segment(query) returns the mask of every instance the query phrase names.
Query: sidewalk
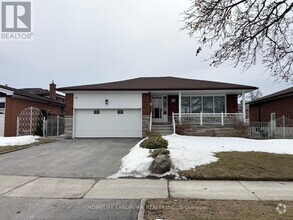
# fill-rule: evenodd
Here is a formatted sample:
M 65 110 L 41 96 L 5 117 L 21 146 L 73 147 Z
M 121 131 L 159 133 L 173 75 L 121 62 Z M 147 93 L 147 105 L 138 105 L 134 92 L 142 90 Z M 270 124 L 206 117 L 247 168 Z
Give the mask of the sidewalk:
M 0 197 L 31 198 L 44 198 L 67 199 L 136 199 L 159 198 L 180 198 L 230 200 L 289 200 L 293 201 L 293 182 L 289 182 L 239 181 L 186 181 L 166 180 L 134 179 L 102 180 L 96 181 L 92 179 L 49 178 L 41 177 L 15 176 L 0 176 Z

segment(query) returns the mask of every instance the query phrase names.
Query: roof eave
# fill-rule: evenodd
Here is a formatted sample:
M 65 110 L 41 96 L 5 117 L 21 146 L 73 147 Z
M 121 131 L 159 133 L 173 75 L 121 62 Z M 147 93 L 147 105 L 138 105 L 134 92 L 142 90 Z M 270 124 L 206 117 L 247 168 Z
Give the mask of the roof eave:
M 201 89 L 193 88 L 171 88 L 173 89 L 167 88 L 154 88 L 150 89 L 144 88 L 136 88 L 118 89 L 104 89 L 106 88 L 101 89 L 81 88 L 60 88 L 56 90 L 64 92 L 73 91 L 181 91 L 179 90 L 186 91 L 190 91 L 195 90 L 193 91 L 210 90 L 242 90 L 246 92 L 252 91 L 258 89 L 257 87 L 253 87 L 241 88 L 234 87 L 236 88 L 199 88 Z
M 261 98 L 258 100 L 253 101 L 246 103 L 250 105 L 256 104 L 260 104 L 265 102 L 272 101 L 277 99 L 284 98 L 288 97 L 293 96 L 293 93 L 291 92 L 288 93 L 272 97 L 265 98 Z

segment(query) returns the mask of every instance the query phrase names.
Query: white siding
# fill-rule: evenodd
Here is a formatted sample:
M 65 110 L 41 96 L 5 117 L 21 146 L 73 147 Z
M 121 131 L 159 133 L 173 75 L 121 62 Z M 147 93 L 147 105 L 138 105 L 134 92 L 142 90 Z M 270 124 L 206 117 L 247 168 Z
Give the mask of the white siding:
M 133 109 L 123 110 L 125 114 L 117 114 L 117 110 L 103 109 L 105 110 L 100 110 L 100 114 L 94 114 L 94 110 L 75 110 L 75 137 L 80 138 L 105 137 L 142 137 L 142 121 L 141 110 Z
M 83 93 L 79 92 L 81 93 L 75 93 L 74 96 L 74 109 L 141 109 L 142 107 L 142 97 L 141 93 L 134 93 L 112 92 L 99 92 Z M 108 105 L 105 104 L 105 100 L 108 100 Z

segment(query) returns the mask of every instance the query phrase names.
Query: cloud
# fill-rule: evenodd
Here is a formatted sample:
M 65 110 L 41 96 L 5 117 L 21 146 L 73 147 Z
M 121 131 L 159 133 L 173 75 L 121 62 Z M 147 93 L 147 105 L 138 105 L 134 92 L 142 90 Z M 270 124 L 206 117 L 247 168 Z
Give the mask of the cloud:
M 97 83 L 120 80 L 142 76 L 164 76 L 169 75 L 181 77 L 221 81 L 259 86 L 264 94 L 276 91 L 289 86 L 286 82 L 276 83 L 266 75 L 262 75 L 264 69 L 259 65 L 254 67 L 245 73 L 241 73 L 241 68 L 234 68 L 227 64 L 218 68 L 210 67 L 208 62 L 202 61 L 209 56 L 210 51 L 206 51 L 196 58 L 195 53 L 197 44 L 195 39 L 190 39 L 186 32 L 179 30 L 183 25 L 181 13 L 189 7 L 190 0 L 125 0 L 121 1 L 115 0 L 102 1 L 98 0 L 51 0 L 49 1 L 35 1 L 35 40 L 31 42 L 0 42 L 0 68 L 1 84 L 8 84 L 15 87 L 47 87 L 53 78 L 59 86 L 66 86 Z

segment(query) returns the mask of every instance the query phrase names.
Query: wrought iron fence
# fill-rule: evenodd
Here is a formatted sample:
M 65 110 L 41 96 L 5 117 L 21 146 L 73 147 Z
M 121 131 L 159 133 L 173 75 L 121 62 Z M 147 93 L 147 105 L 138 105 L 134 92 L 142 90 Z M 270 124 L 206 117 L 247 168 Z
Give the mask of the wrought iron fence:
M 250 122 L 249 124 L 248 131 L 248 135 L 251 137 L 272 138 L 293 138 L 293 119 L 286 118 L 285 116 L 275 120 L 271 120 L 270 122 Z
M 248 128 L 248 136 L 253 137 L 269 138 L 270 136 L 270 123 L 268 122 L 250 122 Z
M 39 109 L 32 107 L 28 107 L 23 110 L 17 118 L 17 136 L 26 135 L 42 135 L 43 133 L 43 119 L 44 117 L 42 113 Z
M 293 119 L 286 118 L 285 116 L 284 116 L 280 118 L 275 120 L 275 122 L 271 122 L 271 132 L 272 137 L 281 138 L 293 138 Z
M 45 122 L 45 135 L 48 136 L 59 136 L 64 134 L 65 128 L 65 121 L 64 117 L 58 116 L 49 116 Z
M 47 119 L 43 116 L 42 112 L 38 109 L 33 107 L 29 107 L 29 108 L 24 109 L 21 113 L 17 118 L 17 136 L 28 135 L 50 136 L 59 136 L 64 134 L 65 128 L 65 120 L 63 117 L 57 116 L 48 116 Z

